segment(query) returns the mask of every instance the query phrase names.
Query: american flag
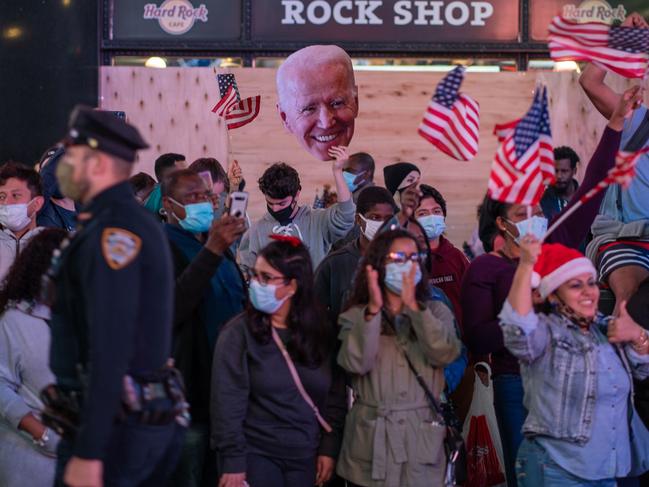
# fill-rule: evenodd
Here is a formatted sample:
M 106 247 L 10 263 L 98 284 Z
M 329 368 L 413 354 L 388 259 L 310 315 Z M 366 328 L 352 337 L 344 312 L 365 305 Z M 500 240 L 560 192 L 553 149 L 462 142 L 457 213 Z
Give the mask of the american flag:
M 219 87 L 220 99 L 211 111 L 220 116 L 224 116 L 233 106 L 241 100 L 234 74 L 229 73 L 227 74 L 217 74 L 217 82 Z
M 526 114 L 505 137 L 494 158 L 488 186 L 488 192 L 491 198 L 503 202 L 530 205 L 538 204 L 547 185 L 553 183 L 555 179 L 555 173 L 552 141 L 546 88 L 536 90 L 533 103 L 530 109 Z
M 645 76 L 649 61 L 649 29 L 641 28 L 614 26 L 595 22 L 579 23 L 557 16 L 553 19 L 549 29 L 549 48 L 552 59 L 556 61 L 568 60 L 581 61 L 591 61 L 627 78 L 641 78 Z
M 600 191 L 612 184 L 618 184 L 625 188 L 629 186 L 636 173 L 636 163 L 641 156 L 649 152 L 649 147 L 645 147 L 635 152 L 619 151 L 616 156 L 615 166 L 609 170 L 605 179 L 600 182 L 592 189 L 581 198 L 583 204 Z
M 230 86 L 224 96 L 223 95 L 211 111 L 219 116 L 223 116 L 229 112 L 237 102 L 237 97 L 234 88 Z
M 261 100 L 261 95 L 247 98 L 241 101 L 232 108 L 225 116 L 228 129 L 234 129 L 239 128 L 253 121 L 259 115 Z
M 520 121 L 522 119 L 517 119 L 507 123 L 501 124 L 497 124 L 494 126 L 493 133 L 497 138 L 499 142 L 503 142 L 508 135 L 513 132 L 516 126 Z
M 211 111 L 225 118 L 228 129 L 234 129 L 239 128 L 251 122 L 258 116 L 260 109 L 261 99 L 260 95 L 243 99 L 243 101 L 240 96 L 234 74 L 229 73 L 227 74 L 217 74 L 217 80 L 219 87 L 220 99 Z
M 457 66 L 445 76 L 439 84 L 428 106 L 418 130 L 420 135 L 444 153 L 458 160 L 470 160 L 477 154 L 479 137 L 479 104 L 469 96 L 458 92 L 464 77 L 465 67 Z

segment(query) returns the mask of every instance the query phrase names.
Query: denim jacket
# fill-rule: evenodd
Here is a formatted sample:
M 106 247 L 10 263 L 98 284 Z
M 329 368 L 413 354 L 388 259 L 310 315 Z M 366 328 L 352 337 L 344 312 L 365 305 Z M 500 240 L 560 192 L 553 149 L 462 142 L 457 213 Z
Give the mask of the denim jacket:
M 505 346 L 521 363 L 521 373 L 525 390 L 524 403 L 529 412 L 523 427 L 523 433 L 531 435 L 545 435 L 585 445 L 590 438 L 597 391 L 597 344 L 606 341 L 606 329 L 610 318 L 598 315 L 588 334 L 583 334 L 573 322 L 561 315 L 553 313 L 549 315 L 531 312 L 524 316 L 515 312 L 507 300 L 499 317 L 503 331 Z M 619 355 L 631 381 L 632 376 L 641 380 L 649 377 L 649 355 L 637 355 L 630 346 L 618 347 Z

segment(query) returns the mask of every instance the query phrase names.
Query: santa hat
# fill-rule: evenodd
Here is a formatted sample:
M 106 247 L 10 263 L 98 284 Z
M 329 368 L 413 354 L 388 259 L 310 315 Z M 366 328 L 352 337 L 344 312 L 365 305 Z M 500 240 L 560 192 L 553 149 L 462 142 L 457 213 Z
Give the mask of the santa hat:
M 385 166 L 383 170 L 385 185 L 393 196 L 398 192 L 396 191 L 403 189 L 408 186 L 405 182 L 406 178 L 413 172 L 420 176 L 420 170 L 413 164 L 405 162 L 401 162 L 386 166 Z
M 554 291 L 567 281 L 585 273 L 589 273 L 594 277 L 598 276 L 596 270 L 591 261 L 578 251 L 567 247 L 561 244 L 543 244 L 542 251 L 534 267 L 534 271 L 532 277 L 532 286 L 539 289 L 542 298 L 545 299 Z

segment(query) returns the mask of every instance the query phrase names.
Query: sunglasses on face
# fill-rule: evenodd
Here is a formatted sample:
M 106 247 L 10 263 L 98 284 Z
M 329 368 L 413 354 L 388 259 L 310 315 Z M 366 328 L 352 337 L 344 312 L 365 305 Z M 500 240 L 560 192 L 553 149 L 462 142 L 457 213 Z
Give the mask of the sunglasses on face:
M 415 262 L 419 263 L 425 261 L 427 257 L 426 253 L 421 252 L 413 253 L 408 254 L 404 252 L 389 252 L 386 257 L 386 263 L 394 263 L 403 264 L 409 261 Z

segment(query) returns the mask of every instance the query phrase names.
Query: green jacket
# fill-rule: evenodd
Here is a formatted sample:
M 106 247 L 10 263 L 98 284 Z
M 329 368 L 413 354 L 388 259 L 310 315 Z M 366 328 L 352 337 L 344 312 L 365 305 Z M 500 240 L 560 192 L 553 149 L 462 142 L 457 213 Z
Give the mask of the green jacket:
M 403 354 L 404 349 L 437 398 L 444 387 L 443 367 L 459 356 L 461 344 L 455 332 L 452 312 L 442 302 L 428 302 L 422 310 L 417 312 L 406 310 L 395 319 L 398 331 L 395 335 L 379 314 L 366 322 L 364 317 L 365 307 L 353 307 L 339 316 L 341 347 L 337 361 L 351 376 L 355 402 L 347 417 L 342 449 L 338 460 L 337 471 L 340 476 L 356 484 L 371 487 L 425 487 L 443 485 L 445 458 L 443 446 L 444 427 L 431 424 L 432 416 L 423 391 L 408 366 Z

